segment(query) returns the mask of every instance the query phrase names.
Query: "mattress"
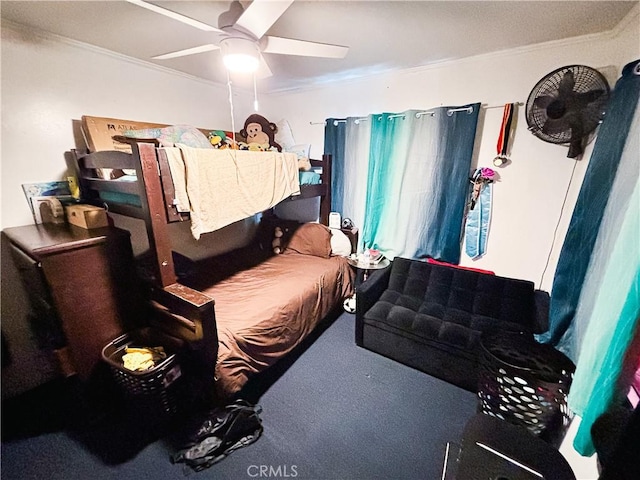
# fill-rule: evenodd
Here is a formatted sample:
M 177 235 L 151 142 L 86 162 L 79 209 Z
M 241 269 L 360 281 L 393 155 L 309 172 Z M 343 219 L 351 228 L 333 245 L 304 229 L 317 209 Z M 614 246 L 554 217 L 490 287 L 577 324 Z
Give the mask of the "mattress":
M 221 396 L 227 398 L 240 390 L 250 377 L 271 365 L 301 342 L 334 307 L 340 304 L 345 297 L 352 294 L 354 273 L 344 257 L 321 258 L 316 256 L 288 253 L 274 256 L 254 267 L 237 273 L 213 285 L 199 289 L 214 299 L 219 344 L 218 359 L 216 367 L 216 385 Z
M 141 202 L 139 196 L 120 192 L 104 191 L 100 191 L 99 195 L 101 199 L 107 202 L 111 202 L 124 204 L 141 207 Z M 321 184 L 321 177 L 319 173 L 314 171 L 300 171 L 298 172 L 300 186 L 309 185 Z M 112 181 L 136 181 L 137 177 L 134 175 L 126 175 Z

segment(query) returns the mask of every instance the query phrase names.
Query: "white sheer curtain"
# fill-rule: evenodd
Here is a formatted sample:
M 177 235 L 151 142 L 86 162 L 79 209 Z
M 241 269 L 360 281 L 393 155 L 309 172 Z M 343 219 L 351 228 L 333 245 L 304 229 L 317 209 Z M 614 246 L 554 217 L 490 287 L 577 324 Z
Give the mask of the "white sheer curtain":
M 342 218 L 350 218 L 359 229 L 358 251 L 362 250 L 362 230 L 364 225 L 369 153 L 371 126 L 371 117 L 360 118 L 352 117 L 346 119 L 346 136 L 344 157 L 344 189 Z

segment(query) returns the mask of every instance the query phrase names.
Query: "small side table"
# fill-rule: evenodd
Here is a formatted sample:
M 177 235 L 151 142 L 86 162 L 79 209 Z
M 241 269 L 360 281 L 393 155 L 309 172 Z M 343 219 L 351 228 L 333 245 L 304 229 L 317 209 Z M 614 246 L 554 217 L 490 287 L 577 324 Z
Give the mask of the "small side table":
M 362 270 L 363 272 L 362 282 L 366 281 L 368 275 L 370 270 L 376 270 L 385 268 L 389 266 L 390 262 L 387 258 L 383 258 L 376 264 L 365 262 L 359 259 L 354 259 L 348 256 L 347 260 L 349 264 L 359 270 Z
M 355 285 L 356 289 L 360 285 L 367 280 L 370 270 L 377 270 L 386 268 L 390 265 L 390 261 L 386 258 L 381 259 L 378 263 L 374 264 L 349 257 L 346 259 L 351 266 L 358 270 L 356 273 L 356 280 Z M 346 299 L 343 304 L 344 310 L 350 313 L 355 313 L 356 307 L 356 294 Z

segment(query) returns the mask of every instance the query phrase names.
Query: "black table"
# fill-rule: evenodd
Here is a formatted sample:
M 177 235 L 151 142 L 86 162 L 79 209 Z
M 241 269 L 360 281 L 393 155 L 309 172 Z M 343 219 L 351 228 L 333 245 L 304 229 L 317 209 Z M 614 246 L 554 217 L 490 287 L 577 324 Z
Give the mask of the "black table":
M 392 263 L 387 258 L 383 258 L 377 263 L 373 263 L 365 261 L 359 257 L 355 255 L 351 257 L 347 257 L 347 260 L 350 265 L 356 269 L 356 274 L 355 289 L 366 280 L 371 270 L 376 270 L 386 268 Z M 356 309 L 356 293 L 350 297 L 345 299 L 343 304 L 344 310 L 350 313 L 354 313 Z
M 477 414 L 467 424 L 464 431 L 461 448 L 457 452 L 453 449 L 448 451 L 448 457 L 445 461 L 443 479 L 450 480 L 577 480 L 567 461 L 560 452 L 548 443 L 533 435 L 525 428 L 485 414 Z

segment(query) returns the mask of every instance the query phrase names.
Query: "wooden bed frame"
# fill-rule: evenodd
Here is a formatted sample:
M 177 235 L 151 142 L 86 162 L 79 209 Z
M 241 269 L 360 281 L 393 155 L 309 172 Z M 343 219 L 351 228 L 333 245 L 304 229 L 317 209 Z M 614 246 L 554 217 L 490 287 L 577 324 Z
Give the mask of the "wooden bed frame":
M 214 300 L 198 291 L 178 283 L 168 229 L 168 223 L 185 220 L 183 214 L 179 214 L 174 207 L 173 185 L 166 156 L 155 140 L 129 139 L 131 153 L 119 151 L 102 151 L 83 153 L 73 150 L 66 153 L 66 161 L 75 171 L 81 191 L 83 202 L 104 207 L 110 212 L 144 221 L 149 244 L 150 268 L 150 278 L 145 279 L 152 310 L 149 321 L 150 325 L 189 343 L 205 367 L 204 377 L 211 375 L 216 362 L 218 341 L 215 316 Z M 287 201 L 321 197 L 320 222 L 328 226 L 331 197 L 331 155 L 324 155 L 322 160 L 311 160 L 312 166 L 322 168 L 321 183 L 316 185 L 300 185 L 301 195 L 290 197 Z M 96 169 L 126 169 L 135 170 L 138 181 L 122 182 L 97 178 Z M 101 192 L 113 192 L 138 196 L 140 206 L 104 200 L 99 196 Z

